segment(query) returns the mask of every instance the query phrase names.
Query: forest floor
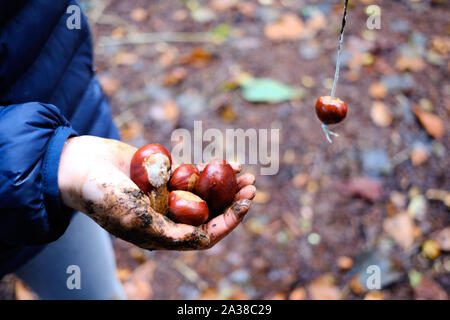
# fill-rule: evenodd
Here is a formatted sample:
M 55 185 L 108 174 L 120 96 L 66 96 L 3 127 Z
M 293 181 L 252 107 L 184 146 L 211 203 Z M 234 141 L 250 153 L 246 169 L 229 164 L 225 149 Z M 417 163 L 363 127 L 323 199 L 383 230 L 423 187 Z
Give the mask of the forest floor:
M 109 95 L 115 121 L 125 142 L 138 146 L 156 142 L 170 147 L 172 130 L 179 128 L 193 129 L 195 120 L 202 120 L 203 131 L 209 128 L 280 129 L 279 169 L 276 175 L 260 175 L 261 165 L 244 165 L 244 171 L 256 174 L 257 195 L 250 211 L 241 226 L 210 250 L 197 252 L 146 251 L 120 240 L 114 240 L 119 274 L 131 299 L 448 299 L 450 290 L 450 173 L 449 166 L 450 62 L 450 4 L 445 1 L 350 1 L 344 44 L 343 61 L 337 94 L 349 107 L 347 118 L 332 129 L 340 134 L 330 145 L 325 139 L 314 110 L 317 97 L 329 94 L 334 72 L 343 1 L 283 0 L 100 1 L 84 1 L 92 29 L 97 73 L 105 92 Z M 381 7 L 381 29 L 368 29 L 366 9 L 371 3 Z M 262 78 L 268 86 L 262 91 L 245 81 L 252 78 Z M 278 84 L 268 79 L 282 83 L 295 97 L 279 97 Z M 367 288 L 376 275 L 379 270 L 380 289 Z M 256 104 L 252 98 L 257 95 L 261 101 Z M 271 98 L 283 100 L 273 104 Z

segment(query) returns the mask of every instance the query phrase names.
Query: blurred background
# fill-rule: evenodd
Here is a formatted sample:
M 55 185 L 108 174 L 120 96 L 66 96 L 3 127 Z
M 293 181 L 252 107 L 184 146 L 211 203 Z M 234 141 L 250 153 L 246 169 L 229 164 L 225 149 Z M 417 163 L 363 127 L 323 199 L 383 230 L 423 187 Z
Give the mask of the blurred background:
M 151 142 L 171 147 L 171 132 L 178 128 L 193 129 L 194 120 L 203 120 L 203 128 L 280 129 L 280 169 L 276 176 L 259 176 L 259 166 L 245 166 L 243 171 L 257 174 L 257 194 L 250 213 L 236 230 L 212 249 L 200 252 L 182 252 L 146 251 L 120 240 L 115 240 L 118 274 L 130 299 L 448 299 L 450 290 L 450 178 L 448 150 L 450 146 L 448 129 L 450 106 L 450 3 L 445 0 L 350 0 L 337 96 L 347 103 L 349 110 L 346 120 L 332 128 L 341 135 L 330 145 L 325 139 L 314 110 L 318 96 L 329 95 L 332 84 L 344 1 L 284 0 L 180 0 L 146 1 L 92 0 L 81 1 L 92 27 L 97 74 L 110 100 L 114 117 L 124 141 L 138 147 Z M 18 299 L 36 297 L 11 275 L 3 280 L 4 295 Z M 366 283 L 371 274 L 366 268 L 375 264 L 380 270 L 380 290 L 368 290 Z M 379 5 L 381 29 L 368 29 L 369 5 Z M 249 79 L 261 79 L 257 87 Z

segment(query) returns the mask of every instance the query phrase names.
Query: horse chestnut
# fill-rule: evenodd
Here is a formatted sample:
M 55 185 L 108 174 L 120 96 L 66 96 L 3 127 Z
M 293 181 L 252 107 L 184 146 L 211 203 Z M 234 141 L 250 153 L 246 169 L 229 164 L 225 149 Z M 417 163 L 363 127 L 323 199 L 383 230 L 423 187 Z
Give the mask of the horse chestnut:
M 140 189 L 146 193 L 148 193 L 154 189 L 166 184 L 170 177 L 170 169 L 172 161 L 170 153 L 166 148 L 159 144 L 149 144 L 138 149 L 133 156 L 130 167 L 130 178 Z
M 199 177 L 200 173 L 196 166 L 192 164 L 184 164 L 175 169 L 169 181 L 169 190 L 175 190 L 194 191 L 197 181 Z
M 196 185 L 195 192 L 206 201 L 211 211 L 215 213 L 218 213 L 231 203 L 237 191 L 237 181 L 232 167 L 223 159 L 214 159 L 209 163 L 201 173 Z
M 174 221 L 178 223 L 182 223 L 191 225 L 198 226 L 204 223 L 208 218 L 209 214 L 209 210 L 206 202 L 198 196 L 190 192 L 181 190 L 176 190 L 169 193 L 169 208 L 168 217 Z
M 137 150 L 133 156 L 130 166 L 130 178 L 142 191 L 146 193 L 149 198 L 151 207 L 157 212 L 164 215 L 167 214 L 168 208 L 168 192 L 166 183 L 167 183 L 170 177 L 170 170 L 172 162 L 170 152 L 160 144 L 149 144 Z
M 338 98 L 333 97 L 329 96 L 322 96 L 317 100 L 315 108 L 316 109 L 316 113 L 319 119 L 326 125 L 339 123 L 346 117 L 347 111 L 347 105 L 343 101 Z

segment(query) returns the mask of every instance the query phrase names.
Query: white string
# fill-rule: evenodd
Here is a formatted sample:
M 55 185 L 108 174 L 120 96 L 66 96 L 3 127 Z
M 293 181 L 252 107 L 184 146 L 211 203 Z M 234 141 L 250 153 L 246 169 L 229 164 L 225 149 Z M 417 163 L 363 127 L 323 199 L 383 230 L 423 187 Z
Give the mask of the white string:
M 334 98 L 335 96 L 336 88 L 339 77 L 340 66 L 342 49 L 344 36 L 344 30 L 346 22 L 346 18 L 347 10 L 348 0 L 346 0 L 344 6 L 343 15 L 342 26 L 341 26 L 339 42 L 337 59 L 336 63 L 336 67 L 333 84 L 331 92 L 331 97 Z

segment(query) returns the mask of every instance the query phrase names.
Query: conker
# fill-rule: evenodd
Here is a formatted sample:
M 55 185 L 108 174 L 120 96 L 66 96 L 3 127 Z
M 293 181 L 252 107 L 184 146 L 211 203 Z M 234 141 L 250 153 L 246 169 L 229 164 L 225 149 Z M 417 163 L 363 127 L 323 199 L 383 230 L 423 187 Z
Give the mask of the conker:
M 237 191 L 237 181 L 232 167 L 223 159 L 214 159 L 209 163 L 201 173 L 196 185 L 196 194 L 198 195 L 206 201 L 211 211 L 217 214 L 231 203 Z
M 160 144 L 149 144 L 138 149 L 133 156 L 130 165 L 130 178 L 142 191 L 146 193 L 149 198 L 151 207 L 157 212 L 166 215 L 168 210 L 168 196 L 167 183 L 170 177 L 170 170 L 172 162 L 170 152 Z
M 138 149 L 133 156 L 130 166 L 130 178 L 140 189 L 146 193 L 148 193 L 154 189 L 166 184 L 170 177 L 170 169 L 172 161 L 169 151 L 163 146 L 159 144 L 149 144 Z
M 315 108 L 316 109 L 316 113 L 319 119 L 326 125 L 339 123 L 346 117 L 347 111 L 347 105 L 343 101 L 338 98 L 333 97 L 329 96 L 322 96 L 317 100 Z
M 195 190 L 195 186 L 200 175 L 200 173 L 196 166 L 192 164 L 184 164 L 175 169 L 169 181 L 169 190 L 178 190 L 191 191 L 191 192 Z
M 178 223 L 182 223 L 191 225 L 198 226 L 204 223 L 208 219 L 209 215 L 209 211 L 207 203 L 202 199 L 198 196 L 188 191 L 177 190 L 170 192 L 169 197 L 169 208 L 168 217 L 174 221 Z

